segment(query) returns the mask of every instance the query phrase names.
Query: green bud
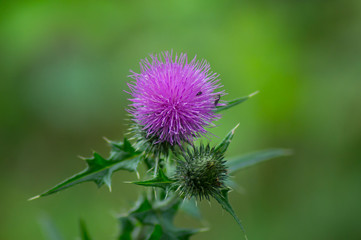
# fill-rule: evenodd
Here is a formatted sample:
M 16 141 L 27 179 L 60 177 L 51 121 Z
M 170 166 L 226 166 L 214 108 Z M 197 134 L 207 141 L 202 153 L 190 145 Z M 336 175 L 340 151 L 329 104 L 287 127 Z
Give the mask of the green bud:
M 205 146 L 202 143 L 199 147 L 193 146 L 193 148 L 189 148 L 177 159 L 177 165 L 174 177 L 177 190 L 180 194 L 187 198 L 195 197 L 200 200 L 205 198 L 209 200 L 210 197 L 220 193 L 221 189 L 225 189 L 225 181 L 228 177 L 227 172 L 227 168 L 225 164 L 224 156 L 222 152 L 210 147 L 209 145 Z

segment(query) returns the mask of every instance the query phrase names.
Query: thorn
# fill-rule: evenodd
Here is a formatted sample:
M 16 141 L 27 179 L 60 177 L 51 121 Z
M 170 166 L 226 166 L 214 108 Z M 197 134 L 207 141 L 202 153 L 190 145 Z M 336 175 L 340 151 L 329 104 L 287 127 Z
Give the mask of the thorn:
M 284 149 L 284 154 L 288 156 L 291 155 L 293 155 L 293 150 L 291 149 Z
M 88 159 L 82 156 L 78 155 L 78 159 L 79 157 L 81 160 L 85 160 Z
M 136 171 L 137 179 L 140 180 L 140 175 L 138 171 Z
M 211 230 L 208 228 L 203 228 L 198 230 L 200 231 L 198 232 L 205 232 Z
M 148 174 L 149 173 L 153 171 L 154 167 L 150 168 L 149 171 L 148 169 L 146 173 Z
M 32 197 L 27 200 L 30 201 L 40 198 L 40 195 L 38 195 L 33 197 Z
M 260 92 L 258 90 L 256 91 L 255 92 L 248 95 L 248 97 L 252 97 L 258 94 Z
M 112 141 L 107 138 L 108 137 L 103 136 L 103 138 L 106 142 L 110 144 L 111 142 Z
M 235 130 L 237 129 L 240 124 L 239 122 L 232 130 L 232 134 L 234 134 Z
M 155 200 L 157 200 L 157 193 L 155 187 L 153 187 L 153 189 Z

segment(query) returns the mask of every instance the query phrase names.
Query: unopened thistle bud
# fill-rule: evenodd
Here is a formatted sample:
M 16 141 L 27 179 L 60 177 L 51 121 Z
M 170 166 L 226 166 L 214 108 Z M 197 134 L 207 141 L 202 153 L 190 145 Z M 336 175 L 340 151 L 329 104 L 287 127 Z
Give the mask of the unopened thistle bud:
M 210 197 L 220 193 L 221 189 L 225 188 L 225 181 L 227 178 L 227 169 L 224 158 L 223 153 L 207 145 L 205 148 L 202 144 L 198 147 L 188 148 L 187 152 L 183 154 L 181 158 L 177 162 L 177 166 L 174 178 L 176 181 L 175 186 L 180 194 L 187 198 L 195 197 L 200 200 L 205 198 L 209 200 Z

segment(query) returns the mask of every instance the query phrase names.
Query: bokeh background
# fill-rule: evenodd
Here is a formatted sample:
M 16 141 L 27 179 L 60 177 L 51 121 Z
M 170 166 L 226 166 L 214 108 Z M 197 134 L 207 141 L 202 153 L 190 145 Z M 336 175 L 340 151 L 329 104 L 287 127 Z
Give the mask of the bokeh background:
M 243 189 L 241 193 L 233 192 L 229 198 L 237 213 L 242 219 L 250 240 L 275 239 L 279 240 L 300 239 L 361 239 L 361 1 L 325 0 L 288 1 L 284 0 L 220 1 L 207 0 L 191 1 L 2 1 L 0 9 L 0 147 L 1 156 L 0 195 L 0 239 L 46 239 L 43 228 L 51 220 L 65 239 L 76 239 L 79 235 L 78 218 L 85 220 L 94 239 L 115 239 L 118 227 L 116 216 L 133 204 L 142 189 L 122 182 L 136 178 L 134 173 L 118 172 L 114 175 L 112 194 L 104 187 L 98 190 L 93 183 L 82 184 L 55 195 L 29 202 L 28 198 L 37 194 L 82 169 L 85 165 L 77 156 L 89 156 L 94 149 L 106 156 L 109 150 L 102 136 L 119 141 L 126 131 L 127 86 L 129 69 L 139 71 L 139 60 L 151 54 L 171 49 L 209 60 L 214 71 L 220 73 L 223 85 L 228 94 L 224 99 L 231 99 L 260 90 L 256 97 L 225 113 L 217 128 L 211 130 L 215 135 L 222 136 L 239 122 L 240 126 L 230 148 L 229 156 L 271 147 L 283 147 L 295 150 L 292 157 L 276 159 L 238 173 L 236 179 Z M 193 239 L 239 239 L 241 233 L 236 223 L 215 203 L 210 206 L 206 203 L 200 205 L 206 221 L 199 223 L 188 216 L 180 215 L 176 220 L 178 226 L 211 227 L 210 231 L 196 235 Z M 211 138 L 215 144 L 220 138 Z

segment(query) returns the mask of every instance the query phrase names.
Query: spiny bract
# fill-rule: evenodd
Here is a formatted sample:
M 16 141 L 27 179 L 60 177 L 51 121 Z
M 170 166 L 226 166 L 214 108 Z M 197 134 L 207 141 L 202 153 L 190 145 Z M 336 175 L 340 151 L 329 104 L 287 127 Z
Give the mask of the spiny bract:
M 153 157 L 158 157 L 162 156 L 164 157 L 168 157 L 170 151 L 175 152 L 179 149 L 178 145 L 172 145 L 166 141 L 158 143 L 159 139 L 155 136 L 147 136 L 146 132 L 141 129 L 143 128 L 136 123 L 132 124 L 129 130 L 129 134 L 133 135 L 130 139 L 135 141 L 135 145 L 134 145 L 137 150 L 139 150 L 143 151 L 146 157 L 151 157 L 153 154 Z
M 193 148 L 188 148 L 186 153 L 182 154 L 182 158 L 177 159 L 177 165 L 174 177 L 175 181 L 175 186 L 180 194 L 187 198 L 195 197 L 200 200 L 205 198 L 209 200 L 210 197 L 220 193 L 221 189 L 225 188 L 225 181 L 228 177 L 224 157 L 222 152 L 218 151 L 214 148 L 210 148 L 208 144 L 205 148 L 202 144 L 199 147 L 193 146 Z
M 129 113 L 132 115 L 133 120 L 146 134 L 146 138 L 155 139 L 154 144 L 166 142 L 172 145 L 182 145 L 182 142 L 192 143 L 193 139 L 207 133 L 205 128 L 212 126 L 212 122 L 221 116 L 214 113 L 215 106 L 220 104 L 219 99 L 225 92 L 218 90 L 221 86 L 219 83 L 218 75 L 210 70 L 210 66 L 205 60 L 197 61 L 195 57 L 190 63 L 186 54 L 175 55 L 174 61 L 171 53 L 167 52 L 158 55 L 150 55 L 151 60 L 145 59 L 140 62 L 141 73 L 132 72 L 131 78 L 136 80 L 128 84 L 132 95 Z

